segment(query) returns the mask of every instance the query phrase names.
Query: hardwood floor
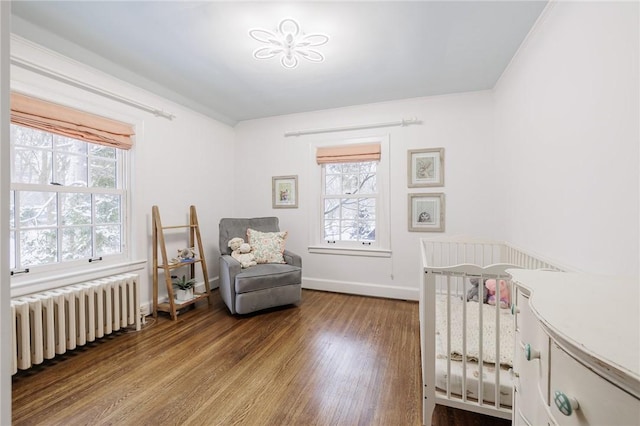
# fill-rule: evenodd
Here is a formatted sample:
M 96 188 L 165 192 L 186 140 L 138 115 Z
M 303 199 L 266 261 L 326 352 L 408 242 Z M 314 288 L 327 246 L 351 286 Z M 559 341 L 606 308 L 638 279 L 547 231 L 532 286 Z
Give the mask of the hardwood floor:
M 176 324 L 163 315 L 139 332 L 121 332 L 15 375 L 13 379 L 13 425 L 20 425 L 417 425 L 421 424 L 421 395 L 418 308 L 417 303 L 304 290 L 300 306 L 273 310 L 257 315 L 231 317 L 215 291 L 213 305 L 203 304 L 180 315 Z M 504 425 L 508 422 L 437 406 L 433 425 Z

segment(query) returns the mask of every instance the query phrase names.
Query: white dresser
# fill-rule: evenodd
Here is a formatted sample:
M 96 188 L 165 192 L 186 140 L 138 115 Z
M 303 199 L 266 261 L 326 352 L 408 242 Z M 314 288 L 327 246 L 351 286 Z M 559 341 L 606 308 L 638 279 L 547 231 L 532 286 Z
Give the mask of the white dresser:
M 515 295 L 512 310 L 515 315 L 516 335 L 516 349 L 513 369 L 515 382 L 513 413 L 513 424 L 518 425 L 595 425 L 599 426 L 640 425 L 640 285 L 637 278 L 602 277 L 584 274 L 508 269 L 513 278 Z

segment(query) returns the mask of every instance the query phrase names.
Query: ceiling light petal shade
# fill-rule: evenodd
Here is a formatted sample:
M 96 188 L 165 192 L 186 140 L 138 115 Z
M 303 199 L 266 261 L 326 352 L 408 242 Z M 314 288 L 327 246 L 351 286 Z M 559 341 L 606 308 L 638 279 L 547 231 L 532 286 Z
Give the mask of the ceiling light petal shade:
M 296 68 L 302 58 L 311 62 L 320 62 L 324 61 L 324 57 L 321 52 L 309 48 L 323 45 L 327 43 L 330 38 L 324 34 L 305 34 L 300 30 L 300 26 L 294 19 L 286 18 L 280 22 L 277 29 L 273 32 L 262 29 L 253 29 L 249 31 L 249 36 L 255 40 L 269 45 L 269 47 L 264 47 L 254 50 L 253 55 L 255 59 L 270 59 L 278 55 L 282 55 L 280 61 L 282 66 L 289 69 Z

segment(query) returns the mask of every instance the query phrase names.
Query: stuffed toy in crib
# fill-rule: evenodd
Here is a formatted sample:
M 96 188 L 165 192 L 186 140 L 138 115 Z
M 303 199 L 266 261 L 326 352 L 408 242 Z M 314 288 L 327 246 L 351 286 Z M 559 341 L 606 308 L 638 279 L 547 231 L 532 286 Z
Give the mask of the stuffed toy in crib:
M 482 303 L 487 303 L 489 295 L 488 290 L 484 282 L 482 286 L 482 293 L 480 296 L 479 282 L 479 278 L 472 278 L 468 281 L 470 281 L 471 287 L 468 291 L 466 301 L 473 301 L 478 302 L 481 297 L 482 299 Z
M 506 280 L 499 280 L 500 292 L 500 299 L 499 303 L 501 308 L 508 308 L 510 305 L 510 294 L 508 286 Z M 488 298 L 486 303 L 492 305 L 496 304 L 496 279 L 489 279 L 485 281 L 485 285 L 488 290 Z

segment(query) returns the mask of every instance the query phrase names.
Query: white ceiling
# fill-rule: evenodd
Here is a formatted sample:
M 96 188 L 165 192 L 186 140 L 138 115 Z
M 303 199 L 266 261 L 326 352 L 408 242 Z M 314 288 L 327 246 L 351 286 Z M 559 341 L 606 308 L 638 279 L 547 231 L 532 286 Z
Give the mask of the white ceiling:
M 232 125 L 241 120 L 399 99 L 489 89 L 493 87 L 548 1 L 486 1 L 290 2 L 100 1 L 14 1 L 12 5 L 12 32 L 141 87 Z M 296 18 L 305 33 L 324 33 L 330 36 L 329 42 L 319 48 L 327 59 L 322 63 L 303 62 L 295 69 L 284 69 L 276 59 L 259 61 L 252 57 L 253 50 L 262 46 L 247 35 L 250 28 L 274 29 L 286 17 Z

